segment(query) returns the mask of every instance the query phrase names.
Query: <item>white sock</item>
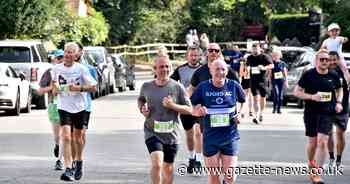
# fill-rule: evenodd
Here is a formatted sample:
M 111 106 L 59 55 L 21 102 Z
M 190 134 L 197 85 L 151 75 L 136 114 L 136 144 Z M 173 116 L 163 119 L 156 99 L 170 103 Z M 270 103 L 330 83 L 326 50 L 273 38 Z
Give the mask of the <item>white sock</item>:
M 189 151 L 189 159 L 195 159 L 196 154 L 195 153 L 194 151 Z
M 62 160 L 63 154 L 63 149 L 64 147 L 62 141 L 60 141 L 59 148 L 59 153 L 58 160 Z
M 195 156 L 196 154 L 195 158 L 196 156 L 196 161 L 201 161 L 199 162 L 203 161 L 202 153 L 196 153 Z

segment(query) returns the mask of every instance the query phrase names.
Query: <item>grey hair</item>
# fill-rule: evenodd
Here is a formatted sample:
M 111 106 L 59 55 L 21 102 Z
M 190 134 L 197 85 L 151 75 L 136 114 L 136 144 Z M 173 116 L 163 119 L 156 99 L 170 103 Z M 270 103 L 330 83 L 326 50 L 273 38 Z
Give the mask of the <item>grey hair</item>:
M 80 51 L 79 50 L 79 45 L 77 43 L 73 42 L 69 42 L 65 44 L 64 47 L 65 50 L 71 50 L 72 49 L 76 52 Z

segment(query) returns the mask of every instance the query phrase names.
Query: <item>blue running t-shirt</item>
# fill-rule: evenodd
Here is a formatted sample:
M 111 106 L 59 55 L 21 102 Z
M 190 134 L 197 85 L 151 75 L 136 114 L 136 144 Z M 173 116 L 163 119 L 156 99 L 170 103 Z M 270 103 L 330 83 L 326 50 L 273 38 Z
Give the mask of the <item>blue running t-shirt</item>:
M 236 110 L 237 102 L 241 103 L 245 102 L 245 96 L 242 88 L 238 82 L 228 79 L 226 79 L 224 86 L 220 88 L 214 86 L 211 80 L 201 82 L 191 97 L 191 101 L 194 106 L 200 104 L 208 109 L 208 112 L 203 121 L 204 125 L 203 139 L 205 143 L 221 143 L 225 142 L 239 139 L 239 133 L 234 118 L 237 115 Z

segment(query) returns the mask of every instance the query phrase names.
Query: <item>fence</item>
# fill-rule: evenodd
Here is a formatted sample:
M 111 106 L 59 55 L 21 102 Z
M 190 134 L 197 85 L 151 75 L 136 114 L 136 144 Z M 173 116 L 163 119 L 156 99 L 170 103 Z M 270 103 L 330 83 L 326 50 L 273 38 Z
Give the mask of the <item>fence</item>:
M 137 59 L 142 58 L 142 60 L 147 60 L 147 62 L 151 61 L 152 58 L 156 55 L 158 51 L 157 49 L 162 46 L 166 47 L 168 51 L 168 53 L 172 59 L 178 58 L 178 56 L 184 57 L 183 56 L 187 50 L 187 45 L 185 44 L 162 43 L 154 43 L 152 44 L 147 44 L 138 46 L 134 46 L 124 45 L 111 47 L 107 48 L 111 54 L 112 53 L 119 54 L 124 56 L 131 57 L 132 62 L 135 62 Z M 246 42 L 239 42 L 235 41 L 229 42 L 221 42 L 217 43 L 222 47 L 220 48 L 226 48 L 226 45 L 231 44 L 239 46 L 242 51 L 244 51 L 249 50 L 254 43 L 264 43 L 264 41 L 254 41 L 250 40 Z

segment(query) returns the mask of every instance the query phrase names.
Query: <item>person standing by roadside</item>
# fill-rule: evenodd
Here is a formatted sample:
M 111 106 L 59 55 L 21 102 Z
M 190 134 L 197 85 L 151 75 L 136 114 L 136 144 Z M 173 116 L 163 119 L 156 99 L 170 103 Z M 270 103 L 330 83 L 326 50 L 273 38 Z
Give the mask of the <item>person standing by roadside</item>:
M 138 98 L 138 109 L 145 118 L 144 127 L 145 143 L 149 151 L 151 163 L 151 179 L 153 184 L 169 184 L 173 183 L 174 161 L 178 150 L 179 138 L 179 123 L 178 114 L 191 114 L 192 110 L 191 103 L 184 87 L 179 83 L 171 79 L 170 78 L 170 61 L 168 57 L 161 56 L 156 58 L 154 67 L 156 74 L 156 79 L 149 82 L 144 83 L 141 88 L 140 94 Z
M 266 96 L 267 92 L 266 85 L 266 71 L 267 71 L 273 68 L 273 66 L 272 59 L 267 55 L 263 53 L 262 54 L 262 49 L 261 49 L 259 44 L 253 44 L 252 49 L 252 54 L 247 57 L 247 66 L 249 66 L 250 70 L 251 86 L 251 90 L 253 97 L 253 105 L 255 114 L 253 120 L 254 123 L 258 124 L 263 121 L 263 113 L 265 108 L 266 102 Z
M 84 125 L 84 112 L 85 108 L 84 97 L 84 92 L 92 92 L 96 91 L 96 82 L 84 68 L 81 64 L 75 62 L 79 48 L 79 47 L 75 42 L 70 42 L 64 45 L 64 59 L 63 63 L 56 65 L 53 69 L 53 95 L 58 94 L 58 101 L 57 106 L 62 128 L 62 134 L 64 149 L 64 164 L 66 168 L 65 172 L 61 176 L 61 180 L 68 181 L 73 181 L 72 159 L 72 132 L 83 129 Z M 83 147 L 83 143 L 81 141 L 77 141 L 79 147 Z
M 328 27 L 327 29 L 328 31 L 329 38 L 328 38 L 322 42 L 321 49 L 325 49 L 329 51 L 333 51 L 337 52 L 340 57 L 342 57 L 342 45 L 348 41 L 348 38 L 340 36 L 339 37 L 340 31 L 340 26 L 336 23 L 331 23 Z
M 48 69 L 43 75 L 39 83 L 40 87 L 39 89 L 39 93 L 42 94 L 48 93 L 48 116 L 50 123 L 51 121 L 53 132 L 55 145 L 54 148 L 54 155 L 57 159 L 55 165 L 55 170 L 61 170 L 63 169 L 63 165 L 61 160 L 63 155 L 63 150 L 61 136 L 61 129 L 57 106 L 57 96 L 52 95 L 52 69 Z M 62 50 L 56 50 L 53 52 L 53 56 L 51 61 L 53 65 L 56 65 L 62 63 L 63 59 L 64 51 Z
M 329 68 L 331 71 L 335 71 L 341 78 L 341 82 L 343 93 L 343 99 L 341 105 L 342 103 L 343 110 L 339 113 L 336 114 L 333 120 L 333 123 L 336 127 L 336 136 L 335 134 L 336 140 L 336 153 L 337 155 L 335 160 L 334 149 L 334 142 L 333 131 L 330 131 L 328 143 L 329 157 L 329 169 L 334 168 L 334 166 L 339 167 L 341 166 L 342 156 L 343 153 L 346 145 L 345 133 L 347 129 L 347 126 L 349 118 L 349 88 L 348 84 L 347 84 L 343 73 L 341 69 L 340 68 L 340 58 L 337 52 L 333 51 L 329 53 L 329 60 L 330 64 Z
M 274 50 L 271 54 L 273 62 L 273 68 L 269 74 L 269 78 L 271 81 L 272 87 L 273 105 L 273 109 L 272 113 L 276 113 L 281 114 L 281 107 L 283 102 L 284 88 L 288 88 L 287 77 L 288 73 L 287 64 L 284 62 L 280 60 L 282 56 L 282 52 L 278 50 Z
M 332 129 L 332 124 L 335 113 L 340 113 L 343 108 L 342 106 L 343 92 L 339 76 L 334 72 L 329 70 L 329 56 L 327 50 L 321 50 L 316 53 L 315 61 L 316 59 L 316 67 L 307 71 L 303 74 L 294 90 L 294 94 L 295 96 L 305 100 L 304 119 L 305 128 L 306 132 L 305 133 L 308 138 L 307 149 L 308 164 L 310 171 L 309 176 L 312 182 L 318 184 L 322 184 L 324 183 L 320 175 L 321 173 L 317 172 L 324 164 L 327 153 L 327 147 L 329 135 Z M 316 155 L 318 159 L 315 159 Z
M 191 115 L 185 115 L 181 114 L 180 117 L 183 126 L 186 132 L 186 138 L 187 146 L 189 153 L 189 164 L 187 170 L 188 173 L 193 173 L 193 168 L 200 169 L 201 165 L 201 160 L 196 159 L 196 155 L 201 156 L 202 152 L 202 135 L 200 131 L 199 122 L 198 118 Z M 200 56 L 200 49 L 197 47 L 191 47 L 187 49 L 187 63 L 184 64 L 175 69 L 174 73 L 170 77 L 176 81 L 179 81 L 186 89 L 190 85 L 191 79 L 194 72 L 201 66 L 199 62 Z
M 235 182 L 236 176 L 234 171 L 238 164 L 238 160 L 239 140 L 240 138 L 237 126 L 240 117 L 237 113 L 237 103 L 244 103 L 245 99 L 243 90 L 238 82 L 226 78 L 228 71 L 228 67 L 224 60 L 218 59 L 213 62 L 210 68 L 212 79 L 201 82 L 191 97 L 191 102 L 194 104 L 193 115 L 204 116 L 203 127 L 204 125 L 203 138 L 203 153 L 205 157 L 205 165 L 209 168 L 222 168 L 225 173 L 224 176 L 223 184 L 231 184 Z M 208 184 L 220 184 L 219 173 L 210 172 L 208 178 Z

